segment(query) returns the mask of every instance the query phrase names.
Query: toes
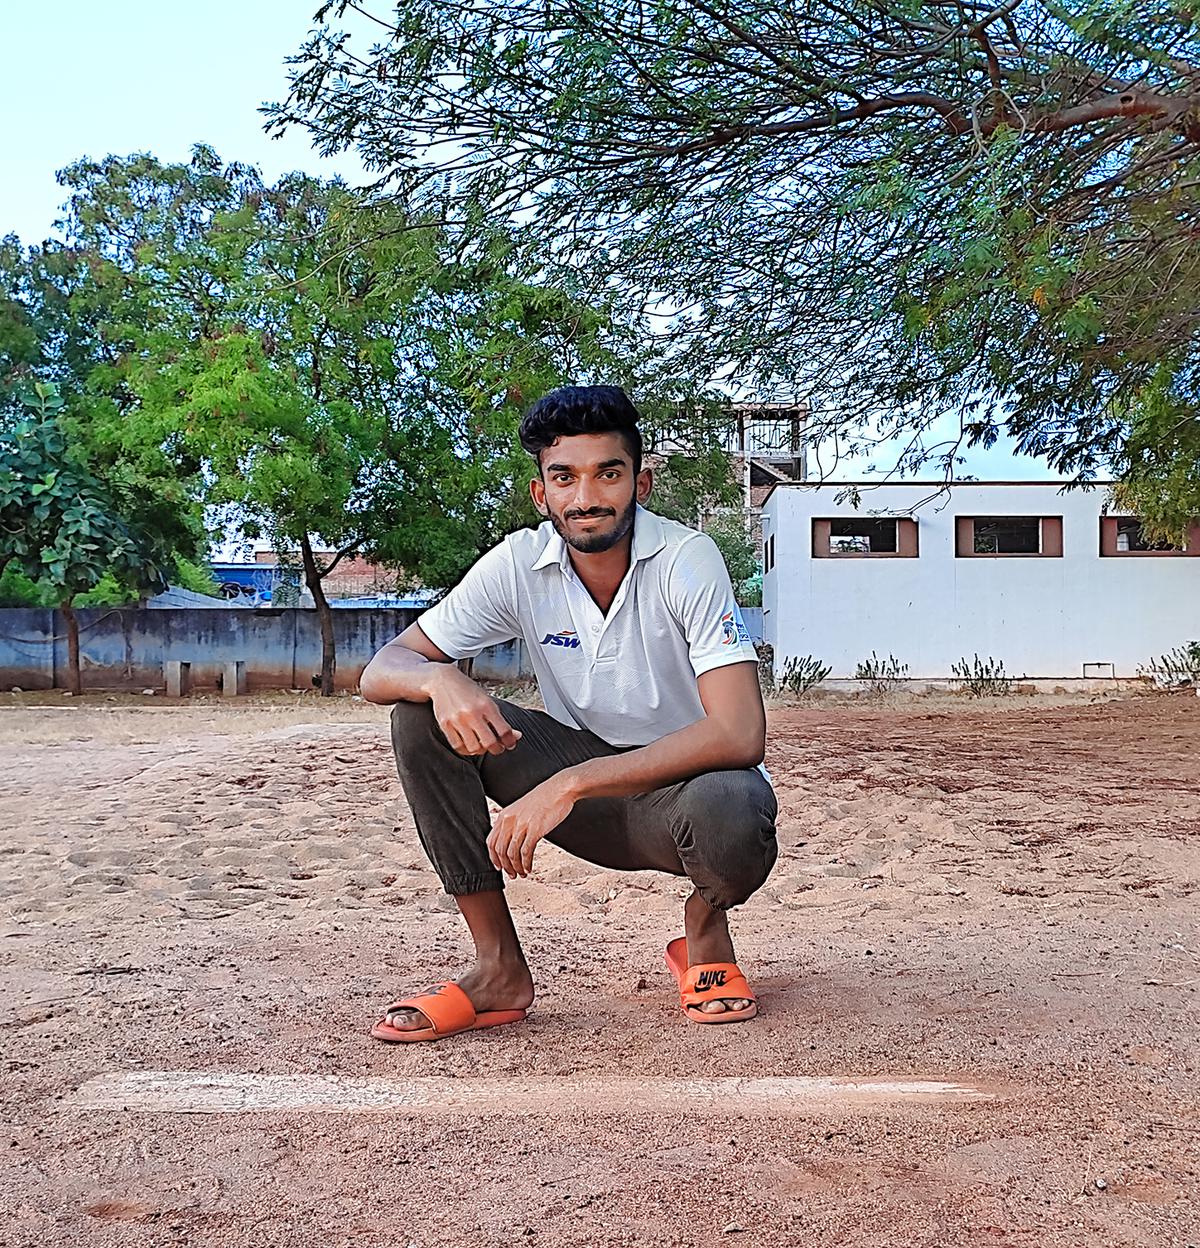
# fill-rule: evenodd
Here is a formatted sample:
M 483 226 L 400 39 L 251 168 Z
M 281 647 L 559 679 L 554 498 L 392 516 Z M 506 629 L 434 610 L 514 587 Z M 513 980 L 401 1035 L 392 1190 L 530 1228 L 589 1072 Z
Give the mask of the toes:
M 702 1004 L 700 1008 L 703 1012 L 714 1014 L 725 1013 L 727 1008 L 725 1002 L 721 1000 L 713 1000 Z

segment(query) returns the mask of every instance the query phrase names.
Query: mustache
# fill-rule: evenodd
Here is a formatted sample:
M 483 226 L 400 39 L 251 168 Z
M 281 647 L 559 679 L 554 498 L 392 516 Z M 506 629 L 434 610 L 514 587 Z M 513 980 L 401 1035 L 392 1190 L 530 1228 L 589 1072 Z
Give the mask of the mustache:
M 564 519 L 598 518 L 609 516 L 615 516 L 615 510 L 611 509 L 592 509 L 587 511 L 575 510 L 570 510 L 564 513 Z

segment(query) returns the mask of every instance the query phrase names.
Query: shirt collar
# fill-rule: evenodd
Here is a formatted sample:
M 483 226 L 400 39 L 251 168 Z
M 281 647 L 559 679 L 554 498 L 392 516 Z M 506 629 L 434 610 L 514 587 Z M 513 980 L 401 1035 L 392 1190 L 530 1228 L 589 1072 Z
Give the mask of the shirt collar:
M 638 504 L 636 508 L 631 553 L 631 565 L 649 558 L 663 550 L 666 545 L 666 537 L 661 519 Z M 532 566 L 535 570 L 558 564 L 565 572 L 570 565 L 567 545 L 556 531 L 552 523 L 546 522 L 547 537 L 541 553 Z

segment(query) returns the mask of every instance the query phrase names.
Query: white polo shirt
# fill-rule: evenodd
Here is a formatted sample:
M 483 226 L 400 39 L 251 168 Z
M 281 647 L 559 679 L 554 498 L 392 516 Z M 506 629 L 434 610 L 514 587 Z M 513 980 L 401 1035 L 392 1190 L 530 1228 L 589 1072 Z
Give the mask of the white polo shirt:
M 567 547 L 550 522 L 512 534 L 482 557 L 454 590 L 419 618 L 420 628 L 451 659 L 474 657 L 488 646 L 520 638 L 529 650 L 546 711 L 559 722 L 588 730 L 614 746 L 645 746 L 704 717 L 696 677 L 727 664 L 758 661 L 718 548 L 709 536 L 637 507 L 630 567 L 606 616 L 574 573 Z

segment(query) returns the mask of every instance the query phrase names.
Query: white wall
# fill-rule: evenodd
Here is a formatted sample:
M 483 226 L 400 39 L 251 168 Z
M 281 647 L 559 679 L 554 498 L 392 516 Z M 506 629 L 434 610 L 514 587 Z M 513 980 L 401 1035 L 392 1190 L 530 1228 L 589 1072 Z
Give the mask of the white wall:
M 789 656 L 811 654 L 832 666 L 833 677 L 852 677 L 856 664 L 872 653 L 895 655 L 915 678 L 949 678 L 953 662 L 975 655 L 1002 660 L 1009 675 L 1036 677 L 1081 677 L 1083 663 L 1113 663 L 1117 677 L 1134 677 L 1138 666 L 1189 639 L 1200 638 L 1200 557 L 1099 557 L 1099 519 L 1108 493 L 1104 487 L 1062 493 L 1060 484 L 959 484 L 917 509 L 920 558 L 811 558 L 811 518 L 906 514 L 934 492 L 928 485 L 901 484 L 862 489 L 859 509 L 835 499 L 846 485 L 777 486 L 764 507 L 764 536 L 775 535 L 775 565 L 764 577 L 764 638 L 775 647 L 777 665 Z M 1063 516 L 1063 557 L 954 557 L 956 516 Z

